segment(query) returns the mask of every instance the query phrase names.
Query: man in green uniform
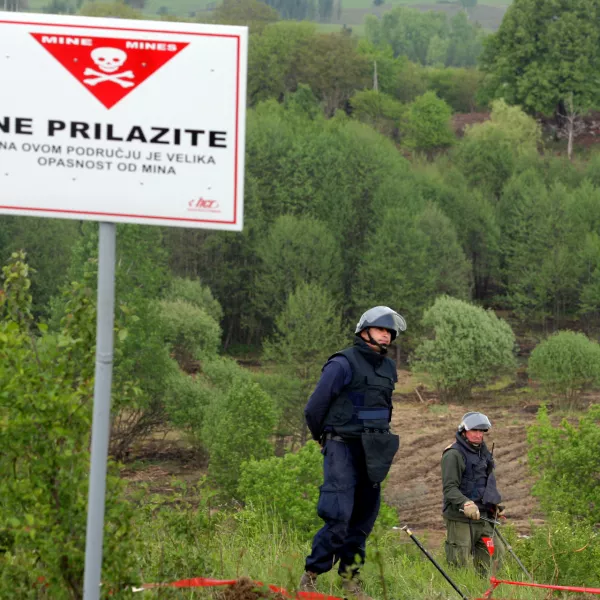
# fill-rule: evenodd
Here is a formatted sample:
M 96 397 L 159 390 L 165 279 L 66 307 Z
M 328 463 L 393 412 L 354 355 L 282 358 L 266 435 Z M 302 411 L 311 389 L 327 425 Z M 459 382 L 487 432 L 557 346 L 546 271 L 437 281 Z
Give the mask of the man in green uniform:
M 496 520 L 504 508 L 500 506 L 501 496 L 497 489 L 494 471 L 495 462 L 484 441 L 484 434 L 492 427 L 488 417 L 478 412 L 469 412 L 464 415 L 456 433 L 456 441 L 445 449 L 442 456 L 443 514 L 447 530 L 445 549 L 448 562 L 457 566 L 467 566 L 472 558 L 476 569 L 483 575 L 487 575 L 493 560 L 496 570 L 499 566 L 504 552 L 503 545 L 494 534 L 494 527 L 491 523 L 481 520 L 481 516 Z

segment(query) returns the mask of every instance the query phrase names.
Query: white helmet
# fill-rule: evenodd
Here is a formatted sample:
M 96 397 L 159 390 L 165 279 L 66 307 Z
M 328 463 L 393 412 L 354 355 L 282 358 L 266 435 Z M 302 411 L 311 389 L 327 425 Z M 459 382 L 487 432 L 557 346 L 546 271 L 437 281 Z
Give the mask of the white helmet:
M 458 426 L 458 432 L 473 430 L 481 430 L 488 431 L 492 426 L 490 421 L 487 416 L 479 412 L 467 412 L 462 418 L 461 422 Z
M 377 327 L 390 330 L 392 334 L 392 341 L 402 332 L 406 330 L 406 321 L 400 314 L 385 306 L 376 306 L 366 311 L 361 317 L 356 327 L 355 334 L 358 334 L 365 329 L 372 327 Z

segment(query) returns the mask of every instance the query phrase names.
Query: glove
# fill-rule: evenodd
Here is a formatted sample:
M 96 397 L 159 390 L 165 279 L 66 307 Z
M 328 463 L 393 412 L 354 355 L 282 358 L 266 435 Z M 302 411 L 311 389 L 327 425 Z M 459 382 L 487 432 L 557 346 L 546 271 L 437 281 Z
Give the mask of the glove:
M 478 508 L 473 501 L 469 501 L 464 504 L 463 509 L 465 516 L 472 520 L 480 520 L 480 513 Z

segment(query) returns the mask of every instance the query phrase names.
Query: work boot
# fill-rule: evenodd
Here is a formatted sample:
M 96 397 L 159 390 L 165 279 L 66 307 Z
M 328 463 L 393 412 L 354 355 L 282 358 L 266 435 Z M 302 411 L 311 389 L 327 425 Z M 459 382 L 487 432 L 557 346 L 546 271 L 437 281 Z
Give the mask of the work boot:
M 354 578 L 346 579 L 348 578 L 342 578 L 342 588 L 346 596 L 347 600 L 373 600 L 363 591 L 361 583 L 358 579 Z
M 310 592 L 317 593 L 318 591 L 316 585 L 317 578 L 318 574 L 306 570 L 302 576 L 299 585 L 299 591 L 306 592 Z

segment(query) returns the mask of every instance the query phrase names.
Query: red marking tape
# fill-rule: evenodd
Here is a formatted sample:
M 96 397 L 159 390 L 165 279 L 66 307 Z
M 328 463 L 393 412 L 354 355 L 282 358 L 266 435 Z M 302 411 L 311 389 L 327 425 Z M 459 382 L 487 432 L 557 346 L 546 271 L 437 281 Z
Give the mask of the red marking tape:
M 197 578 L 185 579 L 169 583 L 142 584 L 141 587 L 133 587 L 132 592 L 138 592 L 161 587 L 187 588 L 202 587 L 208 587 L 232 585 L 236 584 L 239 580 L 220 580 L 198 577 Z M 297 592 L 292 594 L 288 592 L 283 588 L 272 585 L 265 586 L 262 582 L 252 581 L 258 587 L 266 587 L 273 592 L 281 594 L 288 598 L 297 598 L 303 600 L 342 600 L 341 598 L 313 592 Z
M 592 588 L 572 586 L 562 586 L 546 584 L 542 584 L 523 582 L 519 582 L 507 580 L 501 580 L 491 577 L 490 580 L 492 587 L 484 593 L 483 598 L 479 598 L 474 600 L 489 600 L 492 594 L 497 587 L 502 584 L 526 587 L 540 588 L 561 591 L 567 591 L 581 593 L 600 595 L 600 588 Z

